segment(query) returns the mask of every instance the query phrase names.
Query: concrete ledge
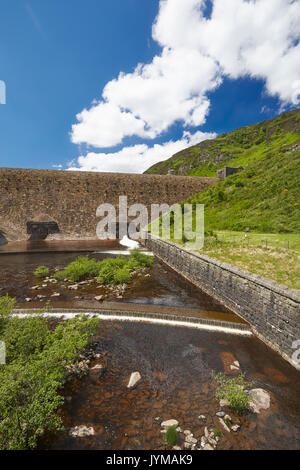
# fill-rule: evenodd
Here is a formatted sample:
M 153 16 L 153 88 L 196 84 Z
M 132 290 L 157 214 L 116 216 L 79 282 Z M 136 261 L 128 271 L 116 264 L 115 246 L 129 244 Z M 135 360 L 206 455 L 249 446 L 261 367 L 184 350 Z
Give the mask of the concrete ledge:
M 172 242 L 150 235 L 144 244 L 161 260 L 199 288 L 216 299 L 250 324 L 254 333 L 262 340 L 296 368 L 300 370 L 300 365 L 295 362 L 294 355 L 298 347 L 294 347 L 296 341 L 300 340 L 300 330 L 299 326 L 300 314 L 300 291 L 280 285 L 273 281 L 253 274 L 204 255 L 200 255 Z

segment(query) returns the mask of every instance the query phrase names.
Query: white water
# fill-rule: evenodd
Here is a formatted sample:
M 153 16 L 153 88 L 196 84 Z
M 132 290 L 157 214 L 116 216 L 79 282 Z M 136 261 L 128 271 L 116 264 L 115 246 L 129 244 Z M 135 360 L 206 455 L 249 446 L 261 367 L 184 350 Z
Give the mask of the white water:
M 43 318 L 59 318 L 66 320 L 82 316 L 89 318 L 95 317 L 105 321 L 121 321 L 140 322 L 172 326 L 185 327 L 202 330 L 206 330 L 214 332 L 221 332 L 235 335 L 246 336 L 252 336 L 252 332 L 249 330 L 238 329 L 215 325 L 209 325 L 205 324 L 188 322 L 180 320 L 175 320 L 161 319 L 139 316 L 141 317 L 131 316 L 126 316 L 115 314 L 110 314 L 110 315 L 92 312 L 74 313 L 65 313 L 67 312 L 57 313 L 46 312 L 41 314 Z M 20 318 L 25 318 L 34 316 L 38 316 L 38 314 L 28 313 L 15 313 L 10 316 Z
M 129 248 L 129 250 L 139 248 L 139 246 L 140 246 L 138 242 L 130 239 L 125 235 L 119 243 L 121 245 Z

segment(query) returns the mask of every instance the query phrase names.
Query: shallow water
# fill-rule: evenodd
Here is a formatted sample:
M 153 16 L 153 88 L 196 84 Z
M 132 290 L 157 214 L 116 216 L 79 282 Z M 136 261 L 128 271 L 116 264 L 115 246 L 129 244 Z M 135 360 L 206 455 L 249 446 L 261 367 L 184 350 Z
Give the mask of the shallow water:
M 0 295 L 9 294 L 17 299 L 18 307 L 35 308 L 41 308 L 49 299 L 53 308 L 97 308 L 104 305 L 95 300 L 95 296 L 101 295 L 105 293 L 95 284 L 84 286 L 77 291 L 69 291 L 62 283 L 52 284 L 35 292 L 30 288 L 35 285 L 42 286 L 43 282 L 35 278 L 33 273 L 38 266 L 47 265 L 52 273 L 56 270 L 62 269 L 80 255 L 88 255 L 100 260 L 107 256 L 111 256 L 111 246 L 98 253 L 84 252 L 80 253 L 72 252 L 37 252 L 14 254 L 0 254 Z M 175 309 L 183 309 L 187 316 L 197 316 L 199 310 L 204 311 L 204 316 L 224 320 L 239 322 L 241 320 L 216 301 L 183 279 L 170 269 L 156 261 L 150 277 L 139 276 L 119 300 L 113 293 L 105 304 L 116 302 L 124 308 L 133 308 L 128 304 L 138 304 L 142 306 L 149 306 L 150 311 L 157 310 L 158 306 Z M 64 248 L 72 249 L 73 242 L 64 242 Z M 39 249 L 49 249 L 49 243 L 43 246 L 43 242 L 39 242 Z M 52 298 L 51 295 L 55 292 L 60 293 L 59 297 Z M 37 295 L 46 295 L 41 301 L 37 299 Z M 123 248 L 115 243 L 114 250 Z M 25 298 L 32 298 L 32 302 L 26 302 Z M 171 309 L 168 313 L 174 313 Z
M 212 428 L 223 430 L 215 414 L 220 409 L 215 397 L 215 384 L 211 379 L 211 371 L 228 371 L 228 366 L 237 359 L 248 380 L 253 381 L 253 388 L 263 388 L 271 394 L 271 408 L 260 413 L 239 417 L 227 409 L 234 422 L 240 421 L 241 429 L 236 433 L 223 431 L 224 435 L 219 444 L 218 449 L 294 449 L 299 447 L 299 427 L 300 410 L 297 395 L 299 388 L 299 374 L 288 364 L 256 338 L 247 338 L 173 327 L 140 324 L 101 323 L 97 351 L 102 356 L 97 362 L 107 366 L 107 371 L 101 378 L 96 371 L 90 371 L 88 376 L 68 386 L 64 394 L 73 398 L 59 412 L 67 429 L 58 435 L 46 437 L 39 447 L 50 449 L 165 449 L 164 439 L 160 431 L 160 422 L 167 419 L 177 419 L 182 429 L 189 429 L 198 440 L 203 434 L 205 425 Z M 86 438 L 73 438 L 68 435 L 68 429 L 80 425 L 93 426 L 96 435 Z M 142 379 L 133 391 L 125 388 L 132 371 L 140 371 Z M 197 417 L 203 413 L 208 419 L 204 425 Z

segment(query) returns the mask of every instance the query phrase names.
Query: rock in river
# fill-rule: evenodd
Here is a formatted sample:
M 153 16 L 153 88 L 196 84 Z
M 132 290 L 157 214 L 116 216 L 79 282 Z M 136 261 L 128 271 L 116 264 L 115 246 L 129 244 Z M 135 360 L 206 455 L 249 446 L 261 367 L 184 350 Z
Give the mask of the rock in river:
M 141 376 L 139 372 L 136 371 L 131 374 L 127 387 L 127 388 L 131 388 L 135 386 L 140 379 L 141 381 Z
M 265 410 L 269 408 L 270 406 L 270 394 L 266 391 L 262 389 L 258 388 L 259 389 L 254 389 L 250 390 L 249 395 L 251 396 L 250 405 L 251 408 L 254 413 L 260 413 L 261 410 Z
M 165 428 L 167 428 L 173 426 L 178 426 L 178 421 L 174 419 L 170 419 L 170 420 L 165 421 L 161 423 L 161 426 Z
M 82 425 L 81 425 L 70 429 L 69 434 L 73 437 L 86 437 L 95 435 L 95 432 L 93 427 L 89 427 Z

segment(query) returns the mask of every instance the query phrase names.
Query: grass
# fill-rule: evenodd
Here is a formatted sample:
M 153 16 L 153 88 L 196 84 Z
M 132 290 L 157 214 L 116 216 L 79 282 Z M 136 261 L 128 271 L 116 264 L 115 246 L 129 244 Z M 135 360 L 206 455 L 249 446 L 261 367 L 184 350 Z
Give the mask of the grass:
M 60 281 L 66 279 L 78 282 L 93 277 L 98 277 L 101 283 L 114 285 L 117 284 L 128 283 L 131 278 L 131 273 L 136 270 L 146 268 L 152 268 L 154 259 L 136 249 L 131 251 L 129 258 L 122 256 L 114 258 L 109 258 L 99 261 L 96 260 L 87 256 L 81 256 L 69 264 L 65 269 L 54 274 L 54 278 Z
M 43 278 L 47 277 L 49 273 L 49 268 L 45 266 L 40 266 L 35 270 L 34 274 L 36 277 Z
M 235 242 L 228 238 L 229 234 L 225 234 L 223 239 L 221 234 L 217 237 L 206 237 L 204 248 L 198 252 L 227 263 L 232 264 L 244 270 L 273 280 L 280 284 L 296 289 L 300 289 L 300 235 L 295 234 L 287 236 L 275 235 L 272 237 L 261 234 L 248 234 L 249 238 L 245 239 L 245 234 L 240 233 L 235 235 Z M 288 240 L 292 249 L 281 248 L 281 245 L 285 245 Z M 265 239 L 268 243 L 268 247 L 265 246 Z
M 176 429 L 178 427 L 175 425 L 168 427 L 166 434 L 166 443 L 167 443 L 169 447 L 173 447 L 176 443 L 178 439 L 178 433 Z
M 257 124 L 240 128 L 211 140 L 205 141 L 179 152 L 169 159 L 154 165 L 145 172 L 151 174 L 166 174 L 171 168 L 175 174 L 210 177 L 216 176 L 216 171 L 222 168 L 226 165 L 236 167 L 241 166 L 246 167 L 250 164 L 260 159 L 270 152 L 279 152 L 283 147 L 290 146 L 300 139 L 300 109 L 281 114 L 273 119 Z
M 218 384 L 216 392 L 216 398 L 219 400 L 226 400 L 229 404 L 232 409 L 240 415 L 245 414 L 250 411 L 250 398 L 249 394 L 245 392 L 245 388 L 246 388 L 252 385 L 245 382 L 243 373 L 239 377 L 231 378 L 227 378 L 225 374 L 220 373 L 212 377 Z

